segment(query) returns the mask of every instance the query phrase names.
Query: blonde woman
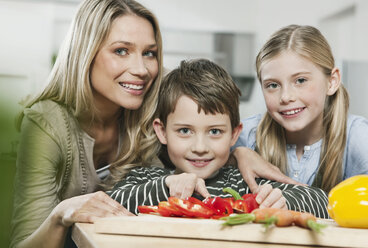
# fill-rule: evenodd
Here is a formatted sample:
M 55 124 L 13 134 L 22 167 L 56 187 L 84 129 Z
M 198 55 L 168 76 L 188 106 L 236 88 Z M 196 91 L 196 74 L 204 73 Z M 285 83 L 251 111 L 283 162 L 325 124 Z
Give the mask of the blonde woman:
M 154 15 L 137 2 L 130 0 L 85 0 L 81 4 L 67 37 L 60 51 L 49 78 L 47 87 L 36 97 L 27 104 L 20 119 L 21 140 L 18 154 L 12 226 L 12 240 L 11 247 L 63 247 L 66 241 L 68 228 L 75 222 L 93 222 L 96 217 L 120 215 L 130 215 L 128 211 L 101 191 L 97 192 L 109 173 L 109 169 L 116 170 L 123 165 L 138 163 L 143 164 L 156 154 L 148 148 L 155 138 L 152 126 L 152 117 L 156 107 L 156 102 L 162 71 L 162 46 L 160 30 Z
M 257 151 L 270 163 L 274 165 L 291 178 L 302 183 L 319 187 L 328 192 L 334 186 L 342 180 L 357 174 L 368 174 L 368 121 L 363 117 L 348 115 L 349 100 L 347 92 L 341 82 L 339 69 L 335 67 L 334 59 L 329 44 L 319 30 L 310 26 L 291 25 L 281 29 L 272 35 L 260 51 L 256 59 L 257 74 L 261 85 L 267 109 L 267 113 L 262 117 L 258 115 L 243 120 L 244 129 L 236 145 L 240 148 L 242 146 L 249 147 Z M 238 161 L 244 155 L 238 151 Z

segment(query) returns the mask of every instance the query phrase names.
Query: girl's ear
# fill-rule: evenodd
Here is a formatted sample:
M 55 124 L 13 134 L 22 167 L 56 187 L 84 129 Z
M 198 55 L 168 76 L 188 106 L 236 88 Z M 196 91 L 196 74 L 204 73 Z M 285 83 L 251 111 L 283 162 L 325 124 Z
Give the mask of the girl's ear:
M 242 130 L 243 126 L 243 125 L 241 122 L 238 126 L 233 129 L 232 133 L 231 146 L 235 145 L 236 141 L 237 141 L 240 134 Z
M 164 125 L 159 118 L 156 118 L 153 122 L 153 127 L 155 131 L 157 137 L 162 144 L 166 145 L 167 143 L 165 127 Z
M 335 93 L 339 87 L 341 83 L 341 79 L 340 72 L 338 68 L 333 68 L 333 70 L 332 70 L 328 85 L 327 95 L 331 96 L 331 95 L 335 94 Z

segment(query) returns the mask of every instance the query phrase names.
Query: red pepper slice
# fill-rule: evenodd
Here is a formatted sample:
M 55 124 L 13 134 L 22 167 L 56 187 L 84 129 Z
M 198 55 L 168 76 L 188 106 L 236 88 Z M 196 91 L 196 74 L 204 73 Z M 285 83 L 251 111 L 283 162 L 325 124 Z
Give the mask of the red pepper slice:
M 186 199 L 181 199 L 174 197 L 169 197 L 168 201 L 169 201 L 170 204 L 174 206 L 182 212 L 185 216 L 192 217 L 203 218 L 207 218 L 211 217 L 214 213 L 214 211 L 210 208 L 206 206 L 202 203 L 203 202 L 199 203 L 196 200 L 192 199 L 194 197 L 189 197 Z
M 222 216 L 229 215 L 234 212 L 230 202 L 229 201 L 231 200 L 226 200 L 220 197 L 215 197 L 213 198 L 207 198 L 203 200 L 203 203 L 208 207 L 213 209 L 216 215 Z
M 233 209 L 244 213 L 250 213 L 249 208 L 245 200 L 237 200 L 234 202 Z
M 248 207 L 248 211 L 251 212 L 255 209 L 259 208 L 259 205 L 255 199 L 257 195 L 258 194 L 244 194 L 242 197 L 246 203 Z
M 172 205 L 167 201 L 163 201 L 159 202 L 159 203 L 157 212 L 161 215 L 165 217 L 176 216 L 183 216 L 183 214 L 179 209 Z
M 145 213 L 143 214 L 154 213 L 158 213 L 158 206 L 138 206 L 138 209 L 139 213 Z

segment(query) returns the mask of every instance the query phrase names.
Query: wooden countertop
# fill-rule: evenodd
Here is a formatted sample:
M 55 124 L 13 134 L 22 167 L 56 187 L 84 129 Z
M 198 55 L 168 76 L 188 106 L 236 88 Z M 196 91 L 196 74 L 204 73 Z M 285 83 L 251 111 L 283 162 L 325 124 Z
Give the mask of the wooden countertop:
M 103 218 L 92 224 L 76 223 L 73 229 L 72 237 L 79 248 L 103 248 L 107 247 L 111 248 L 118 247 L 148 247 L 152 248 L 157 247 L 163 248 L 168 247 L 211 247 L 215 248 L 220 247 L 303 247 L 319 246 L 334 247 L 368 247 L 368 229 L 359 229 L 338 227 L 332 220 L 318 220 L 329 225 L 324 229 L 322 233 L 315 233 L 309 230 L 294 226 L 280 228 L 276 227 L 272 227 L 266 230 L 261 224 L 247 224 L 229 227 L 222 227 L 222 221 L 217 220 L 180 218 L 168 218 L 150 215 L 142 215 L 137 217 L 123 217 Z

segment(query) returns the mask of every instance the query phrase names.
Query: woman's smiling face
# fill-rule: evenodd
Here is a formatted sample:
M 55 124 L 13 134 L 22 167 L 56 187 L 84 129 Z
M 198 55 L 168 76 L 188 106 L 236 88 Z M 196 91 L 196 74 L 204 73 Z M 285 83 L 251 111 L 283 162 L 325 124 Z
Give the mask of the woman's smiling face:
M 157 47 L 154 30 L 150 22 L 142 17 L 128 14 L 118 17 L 113 21 L 110 32 L 106 39 L 102 44 L 94 59 L 91 71 L 91 80 L 96 106 L 100 109 L 117 109 L 121 107 L 128 109 L 138 109 L 141 105 L 145 95 L 156 78 L 158 73 Z

